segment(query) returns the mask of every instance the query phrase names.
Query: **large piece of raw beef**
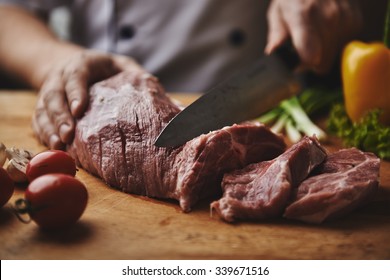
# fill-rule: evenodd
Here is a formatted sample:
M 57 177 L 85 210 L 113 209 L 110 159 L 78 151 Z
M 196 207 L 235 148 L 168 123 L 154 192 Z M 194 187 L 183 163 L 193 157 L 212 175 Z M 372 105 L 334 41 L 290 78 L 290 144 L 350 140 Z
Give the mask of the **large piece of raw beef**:
M 224 173 L 243 167 L 250 163 L 271 159 L 282 153 L 286 148 L 282 137 L 276 135 L 263 125 L 254 123 L 230 126 L 198 137 L 177 148 L 159 148 L 154 145 L 154 141 L 162 129 L 180 110 L 166 95 L 156 78 L 146 74 L 137 74 L 124 72 L 94 85 L 89 92 L 91 97 L 88 111 L 83 118 L 77 122 L 74 142 L 67 149 L 80 166 L 91 173 L 102 178 L 106 183 L 125 192 L 159 198 L 172 198 L 178 200 L 182 209 L 187 212 L 201 198 L 220 192 L 220 182 Z

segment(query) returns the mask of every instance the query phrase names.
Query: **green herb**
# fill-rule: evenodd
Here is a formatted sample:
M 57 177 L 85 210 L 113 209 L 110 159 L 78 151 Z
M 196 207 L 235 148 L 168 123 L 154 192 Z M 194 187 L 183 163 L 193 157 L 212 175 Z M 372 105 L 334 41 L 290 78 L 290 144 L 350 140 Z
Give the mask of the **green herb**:
M 390 159 L 390 127 L 382 125 L 379 121 L 380 110 L 374 110 L 370 112 L 358 123 L 353 123 L 348 117 L 345 111 L 344 105 L 341 103 L 333 106 L 327 124 L 329 132 L 334 133 L 344 141 L 344 145 L 356 147 L 362 150 L 375 153 L 379 157 L 383 159 Z

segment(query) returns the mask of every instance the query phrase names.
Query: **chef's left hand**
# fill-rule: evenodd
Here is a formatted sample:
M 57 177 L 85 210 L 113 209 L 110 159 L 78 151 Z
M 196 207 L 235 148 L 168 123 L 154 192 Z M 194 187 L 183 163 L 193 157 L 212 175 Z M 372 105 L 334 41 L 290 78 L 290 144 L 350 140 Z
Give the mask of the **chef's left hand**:
M 89 102 L 89 93 L 88 89 L 91 84 L 110 77 L 122 71 L 145 72 L 142 67 L 129 57 L 111 54 L 104 54 L 93 50 L 81 49 L 67 56 L 62 59 L 51 63 L 51 67 L 43 82 L 38 94 L 36 107 L 32 119 L 32 128 L 38 139 L 47 146 L 52 149 L 62 149 L 73 140 L 75 129 L 75 119 L 80 118 L 86 110 Z

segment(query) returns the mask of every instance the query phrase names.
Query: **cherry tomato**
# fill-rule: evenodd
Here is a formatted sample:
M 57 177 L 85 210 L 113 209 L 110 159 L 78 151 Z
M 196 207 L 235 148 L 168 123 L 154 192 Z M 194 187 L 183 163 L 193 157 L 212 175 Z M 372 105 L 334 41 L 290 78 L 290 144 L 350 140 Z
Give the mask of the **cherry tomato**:
M 11 197 L 14 191 L 14 183 L 10 177 L 7 172 L 4 168 L 0 167 L 0 207 L 4 206 L 7 203 Z
M 26 208 L 22 209 L 30 215 L 31 219 L 37 223 L 41 227 L 45 229 L 56 229 L 68 227 L 76 222 L 81 216 L 86 208 L 88 197 L 87 189 L 82 182 L 69 175 L 63 174 L 47 174 L 39 177 L 32 181 L 27 188 L 25 194 L 25 202 Z
M 26 175 L 30 182 L 36 178 L 45 174 L 56 173 L 61 173 L 70 175 L 75 177 L 76 171 L 76 166 L 75 161 L 71 158 L 69 154 L 63 151 L 59 150 L 49 150 L 40 153 L 36 155 L 31 159 L 26 168 Z

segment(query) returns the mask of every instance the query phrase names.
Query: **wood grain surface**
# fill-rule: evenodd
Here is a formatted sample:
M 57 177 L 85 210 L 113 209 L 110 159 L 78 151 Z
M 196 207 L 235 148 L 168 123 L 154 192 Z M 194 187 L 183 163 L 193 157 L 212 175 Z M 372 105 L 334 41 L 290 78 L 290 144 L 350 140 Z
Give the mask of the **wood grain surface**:
M 374 200 L 345 218 L 320 225 L 311 225 L 285 220 L 281 218 L 257 223 L 247 222 L 228 224 L 210 215 L 208 202 L 204 202 L 187 215 L 183 213 L 175 201 L 163 201 L 122 193 L 107 186 L 99 179 L 81 170 L 76 175 L 87 187 L 89 194 L 89 202 L 86 210 L 80 221 L 74 226 L 61 232 L 46 232 L 39 229 L 34 223 L 22 224 L 12 212 L 12 205 L 16 199 L 23 196 L 24 187 L 18 187 L 10 202 L 0 209 L 0 259 L 7 259 L 390 259 L 390 162 L 381 161 L 380 190 Z M 34 137 L 30 125 L 32 113 L 36 98 L 34 92 L 8 91 L 0 91 L 0 141 L 6 145 L 29 149 L 36 153 L 45 149 Z M 326 146 L 332 151 L 339 148 L 337 139 L 332 139 Z M 186 103 L 196 97 L 175 95 Z

